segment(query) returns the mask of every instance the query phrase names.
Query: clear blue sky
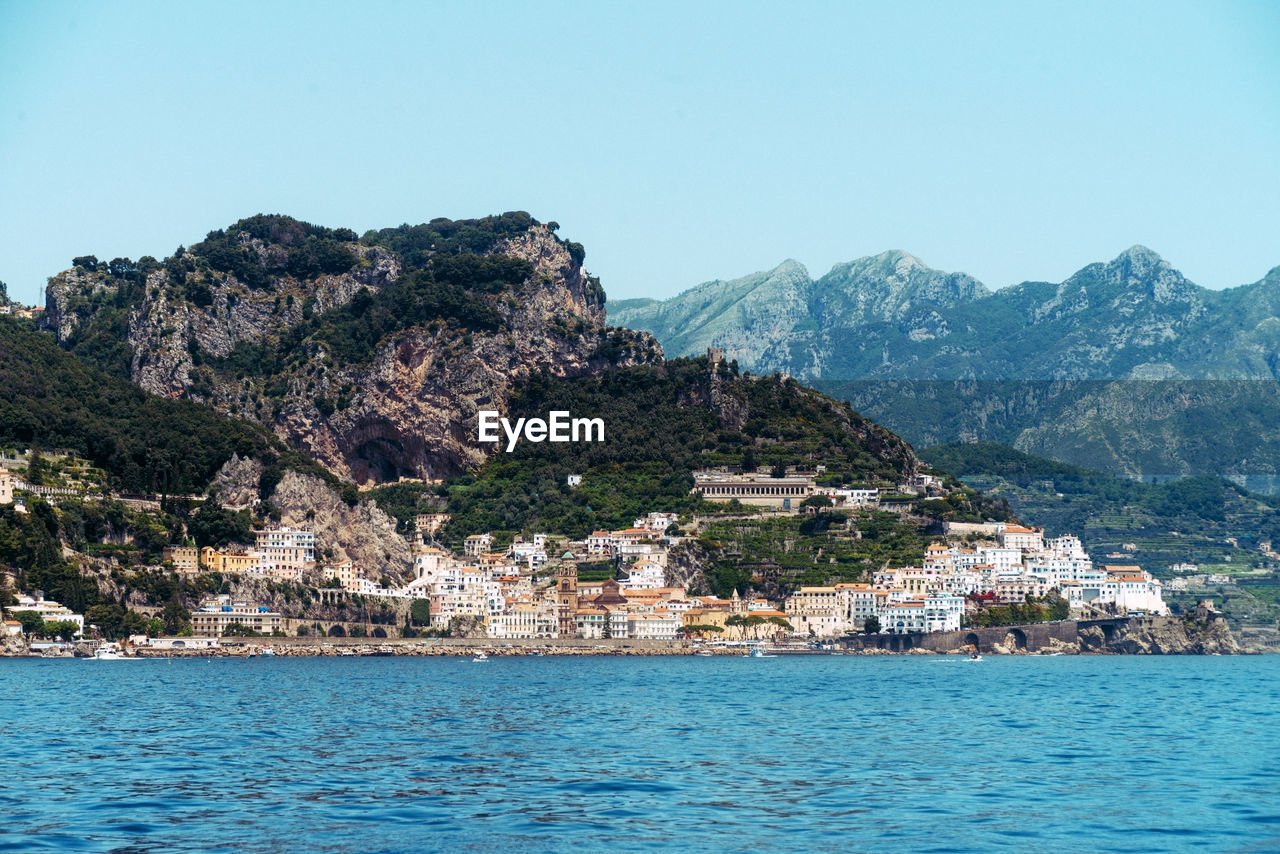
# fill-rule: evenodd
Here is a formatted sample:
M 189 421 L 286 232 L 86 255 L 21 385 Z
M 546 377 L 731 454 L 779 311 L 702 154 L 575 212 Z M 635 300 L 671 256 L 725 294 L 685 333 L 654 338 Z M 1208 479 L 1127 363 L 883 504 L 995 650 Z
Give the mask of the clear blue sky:
M 1222 287 L 1255 281 L 1280 262 L 1280 4 L 1271 2 L 869 3 L 266 3 L 36 2 L 0 0 L 0 275 L 16 299 L 42 303 L 44 280 L 81 254 L 161 257 L 247 215 L 270 211 L 355 230 L 524 209 L 581 243 L 611 297 L 666 296 L 707 279 L 735 277 L 795 257 L 819 275 L 838 262 L 892 248 L 909 250 L 936 268 L 968 271 L 995 289 L 1026 279 L 1060 280 L 1090 261 L 1109 259 L 1134 243 L 1147 244 L 1203 286 Z

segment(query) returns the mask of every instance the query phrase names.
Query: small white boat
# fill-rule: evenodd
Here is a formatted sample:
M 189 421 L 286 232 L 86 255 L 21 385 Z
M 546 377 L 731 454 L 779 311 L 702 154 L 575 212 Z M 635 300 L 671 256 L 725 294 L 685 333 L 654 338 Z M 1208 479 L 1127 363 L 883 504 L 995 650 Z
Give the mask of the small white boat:
M 123 658 L 120 647 L 116 644 L 112 643 L 106 643 L 98 647 L 95 651 L 93 656 L 94 660 L 119 660 Z
M 752 648 L 748 655 L 751 658 L 774 658 L 778 656 L 772 654 L 766 654 L 763 646 L 757 646 Z
M 976 662 L 982 660 L 982 656 L 978 653 L 972 653 L 965 661 Z
M 275 656 L 276 653 L 273 646 L 269 645 L 264 645 L 261 649 L 261 655 L 266 656 Z
M 479 651 L 473 656 L 472 661 L 475 662 L 485 662 L 489 660 L 489 656 L 483 651 Z

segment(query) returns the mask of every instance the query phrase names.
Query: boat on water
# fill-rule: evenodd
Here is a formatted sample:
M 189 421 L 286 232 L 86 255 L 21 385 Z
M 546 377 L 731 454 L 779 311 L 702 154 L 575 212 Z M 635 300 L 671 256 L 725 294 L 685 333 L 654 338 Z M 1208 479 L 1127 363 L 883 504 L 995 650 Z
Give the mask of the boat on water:
M 114 643 L 106 643 L 99 646 L 95 651 L 93 657 L 94 660 L 119 660 L 124 658 L 122 651 L 119 645 Z
M 261 649 L 261 655 L 266 656 L 275 656 L 276 653 L 273 646 L 269 645 L 264 645 Z
M 775 658 L 778 656 L 774 654 L 767 654 L 765 651 L 763 646 L 754 646 L 747 655 L 747 657 L 754 658 Z
M 483 651 L 479 651 L 473 656 L 472 661 L 475 662 L 485 662 L 489 660 L 489 656 Z
M 970 655 L 966 660 L 972 662 L 981 661 L 982 657 L 980 653 L 975 652 Z

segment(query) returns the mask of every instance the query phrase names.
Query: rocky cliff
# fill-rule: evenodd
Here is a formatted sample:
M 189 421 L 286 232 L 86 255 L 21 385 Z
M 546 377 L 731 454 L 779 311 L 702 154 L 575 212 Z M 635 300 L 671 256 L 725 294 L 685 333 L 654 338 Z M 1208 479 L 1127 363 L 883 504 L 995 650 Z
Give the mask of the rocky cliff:
M 365 568 L 375 578 L 384 573 L 396 581 L 411 579 L 412 557 L 408 543 L 398 532 L 396 522 L 371 500 L 361 500 L 352 505 L 347 504 L 335 490 L 319 478 L 285 470 L 269 497 L 268 502 L 280 513 L 280 522 L 285 525 L 310 528 L 315 532 L 317 564 L 340 563 L 348 559 Z M 232 509 L 249 509 L 255 505 L 259 497 L 258 487 L 264 466 L 258 460 L 234 457 L 223 466 L 214 482 L 214 492 L 218 501 Z M 313 580 L 319 585 L 329 579 L 318 578 Z
M 477 409 L 503 409 L 513 389 L 534 372 L 568 377 L 613 366 L 661 361 L 661 349 L 650 336 L 605 328 L 603 290 L 582 268 L 582 250 L 523 213 L 458 223 L 443 220 L 365 235 L 319 228 L 284 217 L 254 217 L 160 262 L 119 259 L 103 266 L 91 259 L 52 279 L 47 292 L 47 323 L 62 346 L 118 372 L 153 394 L 207 401 L 223 412 L 261 422 L 344 478 L 363 483 L 449 476 L 480 464 L 489 448 L 474 442 Z
M 1181 655 L 1236 654 L 1242 652 L 1225 621 L 1202 623 L 1179 617 L 1162 617 L 1130 620 L 1115 637 L 1108 638 L 1101 628 L 1094 626 L 1081 627 L 1079 634 L 1081 651 L 1129 654 Z

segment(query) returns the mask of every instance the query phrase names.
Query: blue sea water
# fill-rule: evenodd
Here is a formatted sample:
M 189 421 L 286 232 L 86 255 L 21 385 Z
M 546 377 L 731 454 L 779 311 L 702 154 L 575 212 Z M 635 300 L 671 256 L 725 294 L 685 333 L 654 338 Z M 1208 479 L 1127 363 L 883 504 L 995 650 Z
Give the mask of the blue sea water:
M 0 660 L 0 742 L 6 762 L 0 785 L 0 850 L 153 852 L 608 851 L 1213 851 L 1280 851 L 1280 656 L 1241 658 L 1077 657 L 960 658 L 843 656 L 776 658 L 495 658 L 483 664 L 457 658 L 201 659 L 121 661 Z

